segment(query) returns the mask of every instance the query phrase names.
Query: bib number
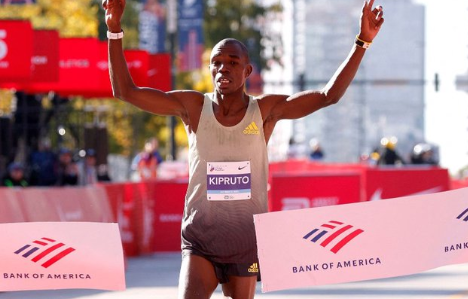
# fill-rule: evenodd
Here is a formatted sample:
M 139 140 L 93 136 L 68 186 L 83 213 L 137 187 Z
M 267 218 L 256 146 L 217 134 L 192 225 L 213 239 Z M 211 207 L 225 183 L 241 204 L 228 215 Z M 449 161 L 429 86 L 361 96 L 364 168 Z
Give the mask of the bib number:
M 250 161 L 242 161 L 240 162 L 207 162 L 207 199 L 213 201 L 240 200 L 246 200 L 251 198 L 251 174 Z

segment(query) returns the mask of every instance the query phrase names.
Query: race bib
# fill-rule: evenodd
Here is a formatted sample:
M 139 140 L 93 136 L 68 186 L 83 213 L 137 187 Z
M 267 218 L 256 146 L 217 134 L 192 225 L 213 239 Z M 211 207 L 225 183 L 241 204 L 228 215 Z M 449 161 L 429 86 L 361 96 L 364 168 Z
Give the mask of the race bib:
M 216 201 L 235 200 L 245 200 L 251 198 L 251 174 L 250 161 L 244 161 L 240 162 L 207 162 L 207 196 L 208 200 Z

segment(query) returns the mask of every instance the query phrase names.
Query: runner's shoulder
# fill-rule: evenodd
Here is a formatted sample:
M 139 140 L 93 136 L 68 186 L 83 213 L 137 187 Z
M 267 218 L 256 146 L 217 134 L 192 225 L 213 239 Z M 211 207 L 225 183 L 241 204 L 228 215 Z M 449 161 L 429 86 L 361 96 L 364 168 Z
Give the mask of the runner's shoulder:
M 194 105 L 200 104 L 201 105 L 203 104 L 204 96 L 204 94 L 197 91 L 191 90 L 176 90 L 168 92 L 169 95 L 173 96 L 179 100 L 181 102 L 185 104 Z
M 274 106 L 280 102 L 285 101 L 289 96 L 290 95 L 276 94 L 264 94 L 256 96 L 253 98 L 258 102 L 261 109 L 270 109 Z

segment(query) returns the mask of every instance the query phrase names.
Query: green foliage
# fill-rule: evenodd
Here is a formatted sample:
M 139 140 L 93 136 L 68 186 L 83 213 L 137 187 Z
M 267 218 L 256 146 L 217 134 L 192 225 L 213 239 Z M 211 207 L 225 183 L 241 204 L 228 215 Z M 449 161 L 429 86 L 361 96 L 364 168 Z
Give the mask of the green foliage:
M 139 35 L 138 31 L 139 17 L 139 12 L 141 4 L 139 0 L 126 0 L 126 6 L 125 11 L 122 20 L 122 28 L 125 33 L 125 37 L 123 40 L 123 47 L 126 49 L 137 49 L 139 46 Z M 100 4 L 102 2 L 99 0 L 93 0 L 99 4 L 99 8 L 97 16 L 98 24 L 98 35 L 101 40 L 105 40 L 107 39 L 106 35 L 107 29 L 104 16 L 105 12 Z
M 209 58 L 211 50 L 220 40 L 230 37 L 235 38 L 243 42 L 248 48 L 251 61 L 254 64 L 260 69 L 267 69 L 270 61 L 273 60 L 279 62 L 282 48 L 282 41 L 279 33 L 273 31 L 265 26 L 276 18 L 283 9 L 280 3 L 269 6 L 265 6 L 259 5 L 255 0 L 241 0 L 237 1 L 223 0 L 204 0 L 204 34 L 206 50 L 203 59 L 203 68 L 190 72 L 179 73 L 176 75 L 177 81 L 176 89 L 194 89 L 203 92 L 208 92 L 212 90 L 211 76 L 206 67 L 209 63 Z
M 37 0 L 37 4 L 19 5 L 4 5 L 0 6 L 0 19 L 26 19 L 30 20 L 34 28 L 39 29 L 54 29 L 59 30 L 61 37 L 93 37 L 97 36 L 97 29 L 98 23 L 96 17 L 98 8 L 94 0 Z

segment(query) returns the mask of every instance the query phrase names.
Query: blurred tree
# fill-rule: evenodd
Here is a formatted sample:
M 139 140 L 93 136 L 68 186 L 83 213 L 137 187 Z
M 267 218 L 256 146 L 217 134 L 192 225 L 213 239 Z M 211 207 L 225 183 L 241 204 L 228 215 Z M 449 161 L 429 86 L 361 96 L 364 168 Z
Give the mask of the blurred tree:
M 125 12 L 122 19 L 122 28 L 125 32 L 125 37 L 123 40 L 123 47 L 126 49 L 137 49 L 139 46 L 139 35 L 138 31 L 139 17 L 139 13 L 141 6 L 140 0 L 127 0 L 126 5 Z M 104 15 L 105 13 L 101 5 L 101 0 L 93 0 L 99 8 L 97 13 L 98 27 L 98 35 L 101 40 L 107 40 L 106 34 L 107 28 L 105 21 Z
M 211 48 L 220 40 L 226 37 L 234 37 L 246 43 L 252 59 L 262 68 L 267 67 L 270 59 L 278 60 L 278 54 L 281 47 L 281 38 L 266 27 L 267 21 L 281 11 L 281 5 L 277 4 L 265 7 L 258 4 L 253 0 L 241 0 L 237 1 L 221 0 L 204 0 L 205 14 L 205 20 L 204 29 L 206 49 L 203 56 L 203 65 L 208 66 Z M 149 137 L 158 137 L 163 152 L 170 133 L 166 118 L 145 113 L 126 103 L 110 99 L 86 100 L 80 97 L 75 97 L 70 103 L 70 109 L 66 109 L 68 126 L 78 140 L 84 105 L 108 106 L 105 118 L 110 138 L 110 152 L 131 155 L 143 147 L 143 143 Z M 101 6 L 101 0 L 37 0 L 37 4 L 21 5 L 0 5 L 0 19 L 30 19 L 35 29 L 58 29 L 61 37 L 98 37 L 102 40 L 106 39 L 107 28 L 104 22 L 104 12 Z M 140 0 L 127 0 L 127 6 L 122 25 L 125 32 L 124 49 L 139 48 L 138 24 L 139 20 L 138 15 L 141 5 Z M 202 92 L 212 91 L 211 77 L 207 66 L 202 69 L 194 72 L 177 74 L 176 81 L 176 88 L 196 89 Z M 176 141 L 178 146 L 182 147 L 187 145 L 183 124 L 179 120 L 176 127 Z M 2 104 L 11 102 L 11 92 L 1 91 L 0 95 Z M 0 106 L 0 112 L 8 111 L 9 104 Z M 56 130 L 49 130 L 53 135 Z
M 221 40 L 228 37 L 235 38 L 245 43 L 248 49 L 252 64 L 255 65 L 256 70 L 261 70 L 267 68 L 271 60 L 280 62 L 282 47 L 282 40 L 279 32 L 274 31 L 270 27 L 272 21 L 279 18 L 282 8 L 280 2 L 269 6 L 263 6 L 253 0 L 241 0 L 237 1 L 223 0 L 204 0 L 204 34 L 206 50 L 203 55 L 203 69 L 190 72 L 182 72 L 177 74 L 177 83 L 176 88 L 187 89 L 195 89 L 202 92 L 208 92 L 212 90 L 211 76 L 207 67 L 209 64 L 211 49 Z
M 72 148 L 79 146 L 79 141 L 82 137 L 82 124 L 94 121 L 86 118 L 85 105 L 99 107 L 99 109 L 108 111 L 103 118 L 109 133 L 110 152 L 129 155 L 143 146 L 144 140 L 150 137 L 156 137 L 161 140 L 161 147 L 164 147 L 165 139 L 161 139 L 164 135 L 165 118 L 153 115 L 146 114 L 126 103 L 110 99 L 86 100 L 81 97 L 74 97 L 72 101 L 67 102 L 57 114 L 56 108 L 47 101 L 43 101 L 47 112 L 55 118 L 49 123 L 52 128 L 62 124 L 71 133 L 62 138 L 62 145 Z M 35 29 L 54 29 L 59 31 L 61 37 L 98 37 L 102 40 L 106 40 L 106 34 L 107 28 L 104 22 L 104 14 L 100 0 L 37 0 L 37 4 L 13 5 L 0 5 L 0 19 L 29 19 Z M 125 31 L 124 48 L 138 48 L 138 22 L 139 0 L 127 0 L 127 6 L 122 25 Z M 12 91 L 0 90 L 0 113 L 10 113 L 14 95 Z M 52 141 L 57 144 L 58 137 L 55 129 L 48 129 L 47 131 Z
M 12 90 L 8 90 L 0 89 L 0 118 L 1 116 L 10 115 L 12 112 L 12 104 L 14 93 Z
M 37 0 L 37 4 L 13 5 L 4 5 L 0 6 L 0 19 L 30 19 L 33 27 L 37 29 L 54 29 L 59 30 L 62 37 L 90 37 L 97 36 L 97 29 L 98 23 L 96 17 L 98 6 L 94 0 Z
M 202 64 L 203 68 L 190 72 L 180 72 L 177 74 L 176 85 L 176 89 L 193 89 L 203 93 L 210 92 L 213 90 L 213 86 L 210 72 L 208 67 L 211 53 L 211 49 L 205 49 L 202 58 Z
M 70 103 L 73 108 L 68 117 L 71 122 L 67 125 L 71 128 L 85 124 L 91 124 L 96 122 L 97 118 L 100 123 L 105 123 L 108 131 L 109 141 L 109 152 L 126 156 L 132 156 L 137 152 L 142 149 L 146 140 L 155 136 L 160 142 L 161 153 L 165 154 L 166 141 L 169 132 L 166 126 L 166 118 L 144 112 L 137 108 L 125 102 L 114 99 L 85 99 L 81 97 L 76 97 Z M 103 111 L 96 118 L 96 111 Z M 77 139 L 82 138 L 78 132 Z M 182 142 L 181 145 L 186 144 Z
M 241 0 L 237 1 L 225 0 L 205 0 L 205 20 L 204 24 L 205 44 L 207 48 L 213 48 L 216 43 L 225 38 L 230 37 L 235 38 L 245 43 L 248 49 L 251 60 L 259 64 L 260 69 L 267 67 L 267 61 L 270 59 L 279 60 L 278 54 L 282 47 L 282 43 L 280 35 L 266 27 L 271 25 L 270 20 L 277 18 L 282 9 L 280 2 L 269 6 L 263 6 L 254 0 Z M 269 45 L 268 51 L 266 51 L 265 45 Z
M 164 157 L 169 131 L 166 125 L 166 117 L 158 116 L 143 112 L 127 103 L 119 101 L 111 101 L 114 113 L 108 121 L 108 127 L 110 139 L 110 151 L 114 153 L 121 153 L 125 155 L 133 155 L 143 148 L 145 141 L 150 138 L 156 137 L 159 141 L 161 153 Z M 125 13 L 122 20 L 122 26 L 125 33 L 125 37 L 123 41 L 123 47 L 126 49 L 137 49 L 139 46 L 139 35 L 138 31 L 139 17 L 139 12 L 141 8 L 141 0 L 127 0 Z M 103 40 L 107 39 L 106 36 L 107 28 L 104 18 L 104 11 L 101 6 L 98 15 L 99 38 Z M 100 0 L 94 0 L 100 3 Z

